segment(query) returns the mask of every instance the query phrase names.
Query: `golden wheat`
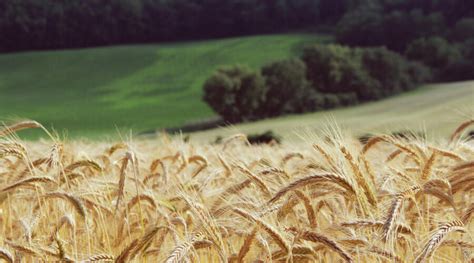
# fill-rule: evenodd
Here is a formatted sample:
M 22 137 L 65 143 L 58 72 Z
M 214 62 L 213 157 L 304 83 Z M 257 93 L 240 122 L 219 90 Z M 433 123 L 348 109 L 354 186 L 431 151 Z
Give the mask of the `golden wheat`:
M 469 120 L 458 127 L 450 137 L 433 141 L 411 137 L 402 139 L 387 135 L 380 135 L 371 139 L 363 146 L 351 137 L 337 135 L 329 140 L 318 138 L 296 144 L 266 145 L 250 145 L 244 134 L 229 137 L 224 144 L 207 144 L 191 143 L 167 136 L 123 142 L 63 141 L 46 134 L 50 139 L 24 143 L 13 133 L 28 128 L 43 128 L 38 122 L 28 121 L 10 125 L 0 130 L 0 260 L 8 262 L 271 262 L 463 262 L 471 260 L 473 247 L 474 181 L 474 141 L 462 140 L 462 135 L 473 122 Z

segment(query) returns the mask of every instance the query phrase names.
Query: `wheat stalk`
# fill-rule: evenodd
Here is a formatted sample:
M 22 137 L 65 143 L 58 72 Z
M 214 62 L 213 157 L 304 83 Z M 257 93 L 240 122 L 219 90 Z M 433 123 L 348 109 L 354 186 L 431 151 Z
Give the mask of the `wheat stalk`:
M 0 258 L 5 260 L 8 263 L 12 263 L 14 262 L 14 258 L 10 252 L 4 248 L 0 248 Z
M 250 247 L 253 241 L 254 240 L 258 230 L 258 227 L 254 227 L 252 231 L 248 234 L 244 241 L 243 245 L 241 247 L 237 256 L 237 262 L 243 262 L 244 259 L 246 255 L 250 249 Z

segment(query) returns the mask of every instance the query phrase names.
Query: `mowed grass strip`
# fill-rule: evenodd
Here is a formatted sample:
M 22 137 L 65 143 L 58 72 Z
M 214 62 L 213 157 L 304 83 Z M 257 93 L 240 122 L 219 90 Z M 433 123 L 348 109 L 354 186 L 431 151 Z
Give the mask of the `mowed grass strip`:
M 436 136 L 446 136 L 464 119 L 474 119 L 474 81 L 425 85 L 413 91 L 379 101 L 366 103 L 351 107 L 298 115 L 291 115 L 249 123 L 240 124 L 191 134 L 191 138 L 198 141 L 209 141 L 219 136 L 225 137 L 238 133 L 250 134 L 263 132 L 267 130 L 271 130 L 286 139 L 317 131 L 326 130 L 328 126 L 333 127 L 337 124 L 346 131 L 350 131 L 355 135 L 362 135 L 368 133 L 386 133 L 406 130 L 410 130 L 422 132 L 427 129 L 429 135 Z

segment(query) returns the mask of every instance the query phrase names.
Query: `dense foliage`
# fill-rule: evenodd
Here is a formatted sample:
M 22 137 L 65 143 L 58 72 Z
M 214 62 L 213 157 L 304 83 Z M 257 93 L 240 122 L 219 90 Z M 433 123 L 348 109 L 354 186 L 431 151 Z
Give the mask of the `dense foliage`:
M 301 59 L 291 59 L 275 62 L 265 66 L 261 69 L 261 73 L 256 71 L 252 72 L 247 68 L 235 66 L 231 68 L 224 68 L 220 69 L 208 79 L 204 86 L 204 99 L 210 106 L 226 120 L 230 122 L 269 117 L 290 113 L 299 113 L 352 105 L 362 101 L 376 100 L 414 88 L 419 83 L 427 80 L 430 75 L 429 69 L 418 63 L 408 61 L 396 53 L 383 48 L 353 48 L 337 45 L 313 45 L 304 50 Z M 258 81 L 262 76 L 265 81 Z M 247 81 L 250 76 L 252 81 Z
M 260 73 L 253 71 L 247 67 L 236 65 L 237 66 L 224 67 L 217 70 L 204 84 L 204 100 L 220 115 L 227 121 L 234 122 L 256 119 L 257 110 L 265 99 L 266 92 L 266 88 L 264 84 L 264 80 Z
M 437 35 L 459 40 L 472 35 L 473 30 L 474 2 L 463 0 L 292 0 L 136 0 L 84 0 L 2 0 L 0 4 L 0 51 L 81 47 L 85 46 L 195 39 L 265 33 L 312 28 L 337 28 L 337 38 L 345 44 L 358 45 L 385 45 L 392 49 L 403 51 L 408 43 L 417 38 Z
M 349 46 L 384 46 L 390 49 L 406 55 L 410 59 L 421 62 L 430 67 L 433 71 L 434 80 L 448 81 L 474 79 L 474 61 L 465 58 L 469 52 L 470 39 L 474 39 L 474 1 L 456 0 L 445 1 L 423 0 L 372 1 L 368 0 L 362 3 L 352 10 L 345 13 L 336 26 L 335 34 L 338 42 Z
M 337 7 L 331 0 L 281 0 L 277 1 L 269 0 L 261 1 L 255 0 L 126 0 L 20 0 L 1 0 L 0 5 L 0 51 L 10 51 L 32 49 L 66 48 L 125 43 L 134 43 L 209 38 L 274 32 L 313 26 L 324 19 L 341 16 L 345 9 Z M 319 14 L 320 11 L 326 14 L 322 19 Z
M 262 74 L 265 78 L 265 84 L 267 87 L 265 101 L 259 109 L 259 115 L 268 117 L 281 115 L 281 114 L 297 112 L 300 107 L 300 100 L 306 95 L 308 87 L 308 82 L 306 79 L 306 65 L 299 59 L 289 59 L 287 60 L 278 61 L 265 66 L 262 69 Z
M 356 8 L 347 12 L 340 20 L 337 26 L 336 35 L 339 42 L 350 45 L 365 46 L 377 46 L 384 45 L 391 49 L 402 52 L 411 41 L 421 37 L 438 36 L 451 39 L 463 39 L 467 37 L 472 37 L 473 24 L 472 19 L 474 16 L 474 2 L 462 0 L 439 1 L 433 0 L 407 0 L 389 1 L 379 0 L 373 1 L 367 0 Z M 453 27 L 457 29 L 453 31 L 449 29 Z

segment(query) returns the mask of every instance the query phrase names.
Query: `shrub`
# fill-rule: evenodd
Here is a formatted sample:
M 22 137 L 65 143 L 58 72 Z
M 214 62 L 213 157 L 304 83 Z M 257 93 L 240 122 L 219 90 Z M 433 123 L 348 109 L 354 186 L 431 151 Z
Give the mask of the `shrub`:
M 473 60 L 465 59 L 466 58 L 463 58 L 451 63 L 444 68 L 439 78 L 445 81 L 455 81 L 470 80 L 474 79 L 474 64 Z
M 314 88 L 318 92 L 339 94 L 340 93 L 355 92 L 358 100 L 362 101 L 379 99 L 405 90 L 412 89 L 418 83 L 427 79 L 429 75 L 428 70 L 419 64 L 409 62 L 401 56 L 394 52 L 390 51 L 385 48 L 363 48 L 352 49 L 347 47 L 336 45 L 327 45 L 329 46 L 316 45 L 305 49 L 302 56 L 303 59 L 307 65 L 307 76 Z M 357 99 L 350 103 L 346 97 L 342 105 L 348 105 L 357 103 Z M 419 72 L 422 76 L 416 76 Z M 334 105 L 332 101 L 329 105 Z
M 281 137 L 273 132 L 272 130 L 269 130 L 262 133 L 252 134 L 247 135 L 247 138 L 250 144 L 280 144 L 281 142 Z
M 265 99 L 266 89 L 263 77 L 257 72 L 247 67 L 238 65 L 220 68 L 204 83 L 204 100 L 209 104 L 212 109 L 224 118 L 224 120 L 231 122 L 236 122 L 257 119 L 257 111 L 261 106 Z
M 360 74 L 360 63 L 353 50 L 347 47 L 338 45 L 315 45 L 305 49 L 302 56 L 303 61 L 306 63 L 307 69 L 307 75 L 308 79 L 316 90 L 323 92 L 332 93 L 349 92 L 354 90 L 354 85 L 359 85 L 356 79 Z
M 382 25 L 384 34 L 384 44 L 387 48 L 399 52 L 403 52 L 409 43 L 415 39 L 419 38 L 439 35 L 443 35 L 446 30 L 446 27 L 443 15 L 439 13 L 425 13 L 419 9 L 413 9 L 409 11 L 394 11 L 384 16 L 384 20 Z
M 338 24 L 336 34 L 336 39 L 339 43 L 354 46 L 385 46 L 392 50 L 399 51 L 403 51 L 406 47 L 413 39 L 435 35 L 441 35 L 446 31 L 444 17 L 439 13 L 430 13 L 426 14 L 419 9 L 413 9 L 404 11 L 394 10 L 387 12 L 380 6 L 372 4 L 373 5 L 363 5 L 345 14 Z
M 339 98 L 336 94 L 332 94 L 328 93 L 329 94 L 324 94 L 324 105 L 325 109 L 331 109 L 336 108 L 341 106 L 341 103 Z
M 355 46 L 361 46 L 382 45 L 384 42 L 384 37 L 382 25 L 383 23 L 383 15 L 379 7 L 375 6 L 358 8 L 350 12 L 347 12 L 338 23 L 336 27 L 336 40 L 340 43 Z
M 461 46 L 462 57 L 473 62 L 474 64 L 474 35 L 473 37 L 463 42 Z
M 428 79 L 430 75 L 429 69 L 417 62 L 410 62 L 398 54 L 383 48 L 353 48 L 337 45 L 315 45 L 304 49 L 301 59 L 288 59 L 272 63 L 263 67 L 260 74 L 242 66 L 235 66 L 218 69 L 204 84 L 204 99 L 225 121 L 234 122 L 277 116 L 289 113 L 300 113 L 353 105 L 363 101 L 374 100 L 412 89 L 419 83 Z
M 463 18 L 457 22 L 451 35 L 453 40 L 462 41 L 463 41 L 470 38 L 474 38 L 474 18 Z
M 462 57 L 458 60 L 450 64 L 443 70 L 442 79 L 446 81 L 470 80 L 474 79 L 474 38 L 472 38 L 459 45 L 462 53 Z
M 297 109 L 299 113 L 317 111 L 325 109 L 325 99 L 323 95 L 310 87 L 309 86 L 304 95 L 299 101 L 300 101 L 299 106 Z
M 409 58 L 417 60 L 431 67 L 436 75 L 436 80 L 445 81 L 451 81 L 468 80 L 474 78 L 474 39 L 467 40 L 463 43 L 457 44 L 452 44 L 441 38 L 437 37 L 418 39 L 411 43 L 407 49 L 406 53 Z
M 385 48 L 368 48 L 361 50 L 362 64 L 372 79 L 359 93 L 362 99 L 376 99 L 412 89 L 419 83 L 428 80 L 430 76 L 429 69 L 418 63 L 408 61 L 400 55 Z
M 346 92 L 348 93 L 343 93 L 337 94 L 341 106 L 350 106 L 358 103 L 358 97 L 356 92 Z
M 385 48 L 369 48 L 361 51 L 362 55 L 362 64 L 369 74 L 377 83 L 377 85 L 366 85 L 370 88 L 373 86 L 379 88 L 380 92 L 383 97 L 392 94 L 400 92 L 403 90 L 404 78 L 404 70 L 405 62 L 398 54 L 389 51 Z
M 300 59 L 294 58 L 275 62 L 265 66 L 262 69 L 262 75 L 265 79 L 265 84 L 267 88 L 266 100 L 259 111 L 259 114 L 263 116 L 276 116 L 287 113 L 293 113 L 298 111 L 299 100 L 303 95 L 307 87 L 306 72 L 306 66 Z
M 440 37 L 431 37 L 427 38 L 420 38 L 415 40 L 409 44 L 407 48 L 405 53 L 408 58 L 414 60 L 419 61 L 432 68 L 437 70 L 441 69 L 454 62 L 460 59 L 461 55 L 459 50 L 456 46 L 452 45 L 444 39 Z
M 432 73 L 430 68 L 419 62 L 413 61 L 408 61 L 406 67 L 406 72 L 411 79 L 412 79 L 413 83 L 421 83 L 432 80 Z M 413 88 L 417 86 L 411 86 L 413 87 L 409 87 L 409 88 Z

